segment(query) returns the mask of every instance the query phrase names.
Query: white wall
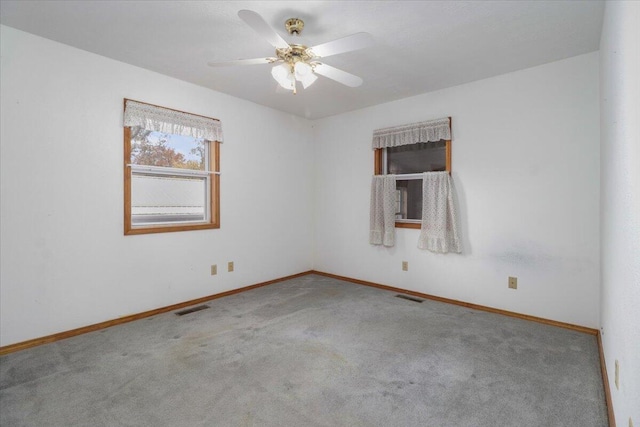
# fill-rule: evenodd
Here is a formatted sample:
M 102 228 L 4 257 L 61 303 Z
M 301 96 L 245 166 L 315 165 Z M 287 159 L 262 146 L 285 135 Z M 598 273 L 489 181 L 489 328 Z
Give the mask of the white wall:
M 617 425 L 626 426 L 631 415 L 636 425 L 640 424 L 640 75 L 640 2 L 607 2 L 600 48 L 601 116 L 601 250 L 602 281 L 601 304 L 602 338 Z M 620 388 L 616 389 L 614 382 L 616 358 L 620 367 Z
M 599 324 L 599 157 L 598 52 L 328 118 L 314 122 L 315 157 L 315 269 L 435 295 L 596 328 Z M 368 244 L 370 182 L 373 171 L 372 130 L 379 128 L 437 118 L 453 116 L 453 176 L 460 208 L 465 253 L 441 255 L 416 249 L 419 230 L 396 229 L 396 246 L 390 249 Z M 507 289 L 507 276 L 518 276 L 518 291 Z M 400 271 L 402 260 L 409 261 L 409 272 Z
M 1 220 L 0 345 L 6 345 L 308 270 L 312 267 L 310 219 L 312 215 L 312 133 L 309 121 L 89 53 L 3 26 L 1 30 L 1 138 Z M 124 97 L 221 119 L 226 140 L 221 149 L 221 229 L 124 237 L 123 232 L 123 151 L 122 110 Z M 235 261 L 235 273 L 226 273 L 226 261 Z M 210 276 L 210 264 L 218 263 L 218 276 Z

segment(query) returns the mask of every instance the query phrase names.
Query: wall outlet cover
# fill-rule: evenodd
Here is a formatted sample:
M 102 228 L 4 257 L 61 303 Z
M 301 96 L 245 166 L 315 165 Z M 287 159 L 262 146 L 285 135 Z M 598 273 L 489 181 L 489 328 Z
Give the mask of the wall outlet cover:
M 508 282 L 508 287 L 511 289 L 517 289 L 517 277 L 509 277 Z
M 403 261 L 402 264 L 402 270 L 404 271 L 408 271 L 408 263 L 407 261 Z
M 217 265 L 211 265 L 211 275 L 216 275 L 217 273 Z
M 234 262 L 228 262 L 228 272 L 233 272 L 234 270 Z

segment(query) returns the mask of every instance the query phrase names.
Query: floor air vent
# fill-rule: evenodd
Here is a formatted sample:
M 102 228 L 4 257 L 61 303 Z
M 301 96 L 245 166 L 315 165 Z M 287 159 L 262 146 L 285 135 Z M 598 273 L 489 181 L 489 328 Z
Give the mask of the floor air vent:
M 179 311 L 175 313 L 177 316 L 181 316 L 195 312 L 203 310 L 210 308 L 208 305 L 202 305 L 198 306 Z
M 423 300 L 409 296 L 400 294 L 396 295 L 397 298 L 405 299 L 411 301 L 419 303 L 422 303 L 423 301 Z

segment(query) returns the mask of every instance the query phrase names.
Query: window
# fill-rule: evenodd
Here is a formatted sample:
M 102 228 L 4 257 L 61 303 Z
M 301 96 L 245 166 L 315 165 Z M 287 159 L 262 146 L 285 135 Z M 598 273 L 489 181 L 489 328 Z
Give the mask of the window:
M 450 118 L 435 121 L 395 128 L 384 129 L 374 132 L 374 140 L 376 134 L 384 136 L 385 140 L 379 144 L 382 148 L 375 148 L 375 160 L 374 171 L 376 175 L 392 174 L 396 175 L 396 227 L 403 228 L 420 228 L 422 216 L 422 172 L 451 171 L 451 139 L 435 139 L 432 135 L 443 135 L 450 138 L 450 133 L 433 133 L 426 137 L 419 132 L 427 123 L 427 129 L 433 123 L 437 126 L 442 126 L 441 122 L 446 121 L 446 128 L 450 130 Z M 390 137 L 402 138 L 402 145 L 394 145 L 388 141 Z M 407 144 L 407 137 L 411 138 L 411 142 Z M 421 139 L 430 140 L 422 143 Z
M 152 118 L 148 116 L 142 118 L 143 126 L 124 126 L 125 235 L 219 228 L 219 141 L 209 141 L 195 132 L 191 121 L 185 131 L 185 122 L 180 122 L 181 115 L 201 117 L 132 101 L 125 99 L 125 110 L 132 105 L 133 111 L 138 106 L 148 107 L 163 115 L 160 123 L 157 116 Z M 125 124 L 142 123 L 128 117 L 125 111 Z M 136 104 L 127 105 L 127 101 Z M 172 116 L 178 112 L 178 118 Z

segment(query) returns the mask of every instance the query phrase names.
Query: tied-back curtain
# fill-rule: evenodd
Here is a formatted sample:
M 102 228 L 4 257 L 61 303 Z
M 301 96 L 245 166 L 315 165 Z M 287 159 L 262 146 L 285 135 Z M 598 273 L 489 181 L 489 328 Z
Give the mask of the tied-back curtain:
M 417 247 L 439 253 L 456 252 L 461 253 L 457 224 L 457 217 L 453 199 L 453 190 L 450 176 L 448 172 L 425 172 L 423 176 L 423 198 L 421 231 Z
M 451 140 L 451 130 L 449 118 L 439 119 L 421 122 L 401 126 L 379 129 L 374 131 L 372 143 L 373 149 L 377 149 L 391 147 L 414 144 L 421 142 L 436 142 L 442 140 Z
M 370 229 L 370 243 L 376 245 L 393 246 L 395 238 L 396 191 L 396 181 L 394 175 L 379 175 L 373 176 L 371 188 Z
M 126 100 L 124 115 L 124 126 L 143 129 L 165 133 L 185 136 L 219 142 L 223 142 L 223 135 L 221 123 L 219 120 L 173 110 L 131 100 Z

